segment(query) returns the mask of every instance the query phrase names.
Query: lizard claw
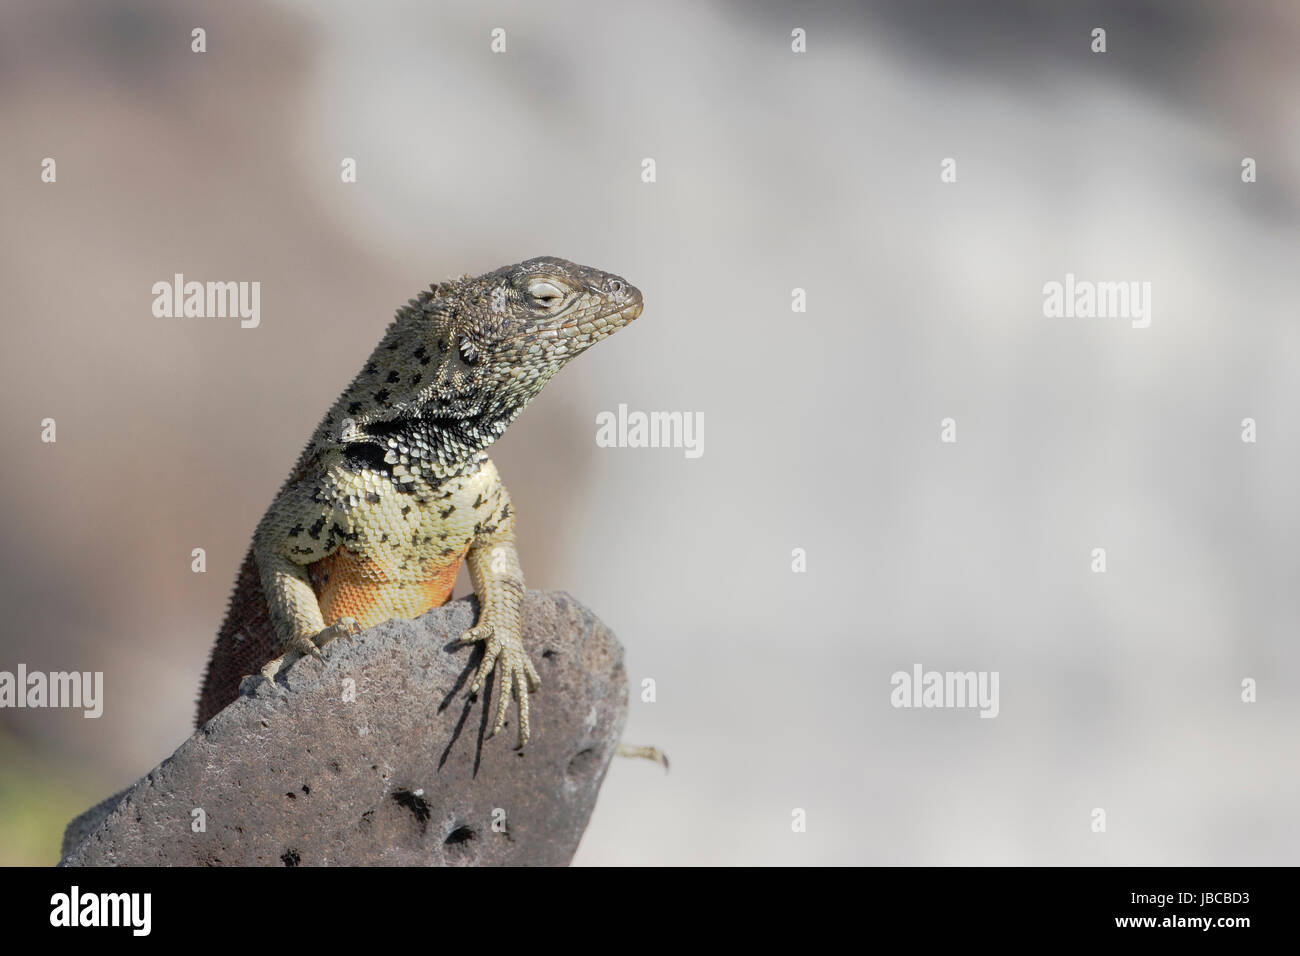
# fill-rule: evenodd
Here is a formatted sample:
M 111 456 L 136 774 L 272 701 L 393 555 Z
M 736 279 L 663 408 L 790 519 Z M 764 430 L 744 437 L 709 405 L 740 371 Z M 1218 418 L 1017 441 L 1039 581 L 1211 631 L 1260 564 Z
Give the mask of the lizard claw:
M 323 661 L 324 655 L 321 648 L 328 643 L 341 637 L 349 636 L 359 633 L 361 629 L 357 621 L 351 618 L 341 618 L 313 636 L 302 634 L 294 639 L 284 653 L 265 664 L 261 669 L 261 675 L 269 681 L 274 682 L 276 675 L 302 657 L 307 656 Z
M 479 624 L 464 633 L 459 639 L 459 643 L 473 643 L 490 640 L 494 632 L 493 627 L 489 624 Z M 476 691 L 477 687 L 471 689 Z
M 320 631 L 313 639 L 313 646 L 317 648 L 316 656 L 320 657 L 319 648 L 339 638 L 353 636 L 360 633 L 362 629 L 358 622 L 354 619 L 349 617 L 342 617 Z
M 523 747 L 531 736 L 529 694 L 540 686 L 540 676 L 528 657 L 518 633 L 497 628 L 489 624 L 479 624 L 460 638 L 464 642 L 484 641 L 484 654 L 471 685 L 471 693 L 477 694 L 495 670 L 498 676 L 498 695 L 496 720 L 490 736 L 495 736 L 505 725 L 512 690 L 519 703 L 519 727 L 518 746 Z

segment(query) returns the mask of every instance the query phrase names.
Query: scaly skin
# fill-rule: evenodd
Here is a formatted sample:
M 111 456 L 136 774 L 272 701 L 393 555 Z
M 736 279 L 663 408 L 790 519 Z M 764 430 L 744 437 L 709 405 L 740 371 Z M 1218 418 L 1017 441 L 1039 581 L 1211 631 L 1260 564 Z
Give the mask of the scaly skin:
M 477 624 L 461 640 L 486 644 L 470 690 L 475 694 L 496 671 L 499 687 L 494 735 L 504 726 L 512 690 L 519 705 L 519 746 L 530 738 L 530 694 L 540 681 L 522 643 L 520 608 L 525 585 L 514 541 L 514 513 L 510 498 L 485 450 L 566 362 L 640 315 L 641 292 L 616 275 L 544 256 L 478 276 L 435 285 L 401 308 L 367 363 L 322 421 L 255 533 L 205 674 L 198 707 L 199 726 L 236 698 L 241 677 L 259 670 L 268 680 L 301 655 L 318 655 L 326 642 L 391 618 L 411 618 L 448 601 L 461 562 L 465 560 L 481 607 Z

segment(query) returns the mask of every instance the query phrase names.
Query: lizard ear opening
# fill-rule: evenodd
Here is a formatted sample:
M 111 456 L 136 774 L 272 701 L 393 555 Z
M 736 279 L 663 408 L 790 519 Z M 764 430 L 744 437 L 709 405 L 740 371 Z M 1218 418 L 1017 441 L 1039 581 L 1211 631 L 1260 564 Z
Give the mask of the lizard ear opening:
M 478 360 L 479 354 L 477 347 L 468 337 L 461 335 L 458 339 L 458 348 L 460 356 L 467 365 L 472 365 Z

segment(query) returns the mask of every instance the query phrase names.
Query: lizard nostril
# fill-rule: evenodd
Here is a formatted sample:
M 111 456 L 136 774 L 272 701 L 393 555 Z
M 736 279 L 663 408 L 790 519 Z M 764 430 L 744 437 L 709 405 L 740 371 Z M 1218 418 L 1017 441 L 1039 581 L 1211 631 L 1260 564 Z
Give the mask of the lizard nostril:
M 613 279 L 608 282 L 608 290 L 613 294 L 617 296 L 623 294 L 626 288 L 624 283 L 617 279 Z

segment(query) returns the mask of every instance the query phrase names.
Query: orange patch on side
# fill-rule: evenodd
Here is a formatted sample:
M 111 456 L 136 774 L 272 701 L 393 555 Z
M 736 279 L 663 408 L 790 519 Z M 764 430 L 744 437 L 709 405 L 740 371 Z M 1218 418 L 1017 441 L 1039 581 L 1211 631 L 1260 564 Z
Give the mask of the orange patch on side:
M 445 603 L 450 597 L 464 553 L 455 555 L 430 578 L 424 581 L 393 579 L 384 568 L 365 557 L 341 549 L 333 555 L 309 566 L 308 571 L 326 626 L 344 617 L 354 618 L 362 627 L 370 627 L 390 619 L 411 619 Z

